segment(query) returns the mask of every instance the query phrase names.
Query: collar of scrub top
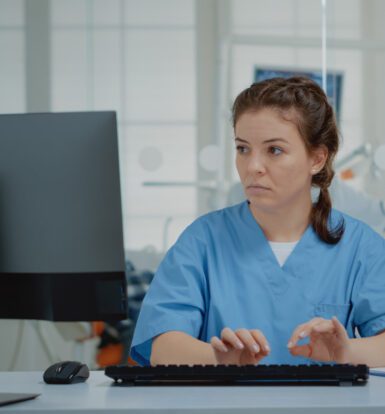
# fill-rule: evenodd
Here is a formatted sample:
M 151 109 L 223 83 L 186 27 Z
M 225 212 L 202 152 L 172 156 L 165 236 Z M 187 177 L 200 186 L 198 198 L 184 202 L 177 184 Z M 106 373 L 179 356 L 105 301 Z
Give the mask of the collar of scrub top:
M 246 201 L 241 212 L 243 219 L 250 231 L 254 233 L 253 239 L 257 245 L 255 250 L 259 260 L 273 290 L 277 294 L 284 294 L 288 289 L 291 283 L 296 279 L 300 278 L 304 275 L 308 275 L 312 264 L 312 258 L 322 242 L 318 237 L 310 223 L 306 229 L 302 236 L 293 250 L 286 260 L 282 267 L 280 265 L 261 227 L 252 214 L 248 201 Z

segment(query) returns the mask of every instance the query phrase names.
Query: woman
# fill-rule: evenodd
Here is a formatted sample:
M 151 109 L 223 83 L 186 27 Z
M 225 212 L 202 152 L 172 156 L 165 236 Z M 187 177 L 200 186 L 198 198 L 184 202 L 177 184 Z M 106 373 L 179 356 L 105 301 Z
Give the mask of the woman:
M 251 85 L 236 98 L 233 108 L 233 122 L 237 154 L 236 165 L 247 200 L 241 204 L 208 214 L 198 219 L 185 230 L 163 260 L 144 300 L 134 335 L 131 356 L 141 364 L 249 364 L 264 363 L 295 364 L 319 361 L 342 363 L 362 363 L 372 366 L 385 366 L 385 310 L 385 240 L 363 223 L 332 209 L 328 189 L 334 175 L 332 163 L 338 149 L 338 134 L 333 112 L 322 89 L 309 79 L 298 77 L 287 79 L 275 78 Z M 311 202 L 311 186 L 320 187 L 318 203 Z M 357 329 L 361 337 L 356 339 Z

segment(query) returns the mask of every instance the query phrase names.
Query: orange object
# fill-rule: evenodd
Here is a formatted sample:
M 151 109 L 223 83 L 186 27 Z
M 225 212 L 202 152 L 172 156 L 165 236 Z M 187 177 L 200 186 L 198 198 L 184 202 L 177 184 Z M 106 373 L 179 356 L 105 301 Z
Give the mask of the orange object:
M 111 365 L 117 365 L 122 363 L 123 348 L 123 344 L 119 343 L 113 343 L 102 347 L 98 351 L 96 357 L 96 361 L 97 365 L 101 368 Z M 97 321 L 92 323 L 92 336 L 101 336 L 105 328 L 105 322 Z M 127 361 L 126 361 L 128 365 L 137 365 L 137 363 L 128 356 Z
M 95 321 L 91 323 L 92 325 L 92 335 L 95 336 L 101 336 L 102 333 L 104 329 L 104 322 L 100 321 Z
M 129 364 L 127 365 L 135 366 L 133 365 L 138 365 L 132 358 L 128 357 L 127 363 Z
M 110 365 L 117 365 L 122 363 L 123 345 L 121 344 L 110 344 L 100 349 L 96 356 L 96 362 L 100 368 L 103 368 Z M 129 357 L 126 361 L 128 365 L 137 365 L 137 363 Z
M 340 176 L 342 180 L 348 180 L 353 179 L 355 175 L 352 169 L 348 168 L 350 169 L 348 169 L 341 171 Z
M 109 365 L 116 365 L 121 363 L 121 361 L 123 350 L 123 344 L 110 344 L 102 348 L 101 348 L 96 356 L 96 361 L 99 367 L 103 368 Z

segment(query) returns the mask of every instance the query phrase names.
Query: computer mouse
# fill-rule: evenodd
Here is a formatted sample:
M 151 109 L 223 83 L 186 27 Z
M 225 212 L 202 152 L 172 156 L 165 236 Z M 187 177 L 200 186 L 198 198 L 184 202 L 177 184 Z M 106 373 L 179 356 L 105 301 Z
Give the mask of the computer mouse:
M 89 376 L 89 370 L 86 364 L 82 364 L 81 362 L 73 361 L 63 361 L 54 364 L 47 368 L 43 375 L 44 381 L 49 384 L 71 384 L 86 381 Z

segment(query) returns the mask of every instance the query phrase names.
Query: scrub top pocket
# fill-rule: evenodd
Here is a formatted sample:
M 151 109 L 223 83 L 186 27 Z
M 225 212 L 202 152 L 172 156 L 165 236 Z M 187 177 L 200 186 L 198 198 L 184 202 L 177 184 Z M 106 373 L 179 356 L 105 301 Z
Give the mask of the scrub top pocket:
M 351 304 L 326 304 L 322 303 L 315 306 L 315 317 L 321 317 L 325 319 L 330 319 L 335 315 L 341 323 L 346 327 L 349 316 L 351 309 Z

